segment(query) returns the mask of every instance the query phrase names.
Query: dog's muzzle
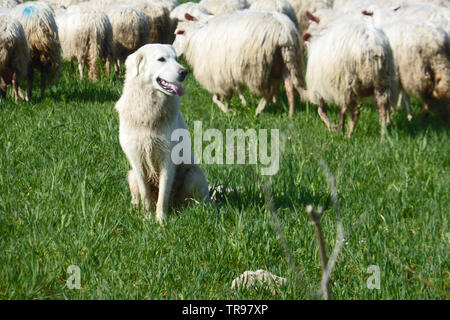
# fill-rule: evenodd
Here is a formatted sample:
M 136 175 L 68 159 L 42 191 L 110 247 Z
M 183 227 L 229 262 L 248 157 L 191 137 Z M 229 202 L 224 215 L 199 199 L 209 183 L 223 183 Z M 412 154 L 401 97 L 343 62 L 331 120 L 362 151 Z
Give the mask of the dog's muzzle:
M 184 81 L 188 73 L 189 72 L 185 69 L 180 69 L 179 72 L 178 80 L 181 82 Z
M 171 95 L 173 95 L 182 96 L 184 93 L 184 91 L 181 85 L 171 82 L 169 82 L 159 77 L 158 76 L 157 81 L 158 85 L 163 89 L 163 91 Z

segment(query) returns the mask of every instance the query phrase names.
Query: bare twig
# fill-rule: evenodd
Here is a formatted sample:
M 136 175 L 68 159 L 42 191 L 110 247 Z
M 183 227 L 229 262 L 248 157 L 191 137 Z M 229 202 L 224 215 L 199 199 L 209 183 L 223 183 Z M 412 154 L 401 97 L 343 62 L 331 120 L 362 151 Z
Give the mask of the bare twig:
M 306 210 L 310 217 L 315 227 L 316 237 L 319 247 L 320 256 L 322 273 L 323 275 L 327 273 L 327 269 L 328 259 L 326 253 L 325 244 L 321 227 L 320 221 L 323 210 L 320 206 L 316 212 L 312 205 L 308 205 Z M 322 277 L 319 295 L 323 295 L 324 300 L 330 300 L 330 293 L 328 281 L 324 282 Z
M 307 289 L 306 283 L 304 282 L 300 276 L 299 268 L 298 267 L 293 256 L 292 255 L 286 239 L 285 235 L 283 231 L 274 206 L 270 190 L 271 188 L 271 181 L 268 182 L 262 186 L 262 187 L 268 209 L 272 217 L 274 223 L 275 229 L 279 237 L 282 247 L 284 253 L 287 259 L 289 265 L 292 271 L 296 278 L 297 282 L 301 288 L 303 288 L 305 293 L 308 298 L 310 298 L 309 293 Z
M 321 159 L 320 163 L 327 178 L 332 198 L 334 211 L 337 219 L 337 237 L 335 245 L 329 260 L 327 259 L 324 240 L 321 228 L 320 220 L 322 213 L 322 207 L 316 213 L 311 205 L 307 207 L 307 211 L 315 225 L 316 235 L 320 252 L 322 271 L 322 277 L 320 286 L 317 294 L 327 300 L 331 298 L 329 286 L 329 282 L 331 274 L 335 266 L 336 262 L 344 241 L 344 228 L 340 217 L 337 190 L 334 176 L 330 172 L 325 162 Z

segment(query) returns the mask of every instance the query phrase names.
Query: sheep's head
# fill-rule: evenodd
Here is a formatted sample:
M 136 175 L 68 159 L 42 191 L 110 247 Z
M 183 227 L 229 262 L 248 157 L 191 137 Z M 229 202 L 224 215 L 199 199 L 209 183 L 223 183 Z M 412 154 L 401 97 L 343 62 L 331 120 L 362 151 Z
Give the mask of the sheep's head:
M 307 17 L 310 23 L 309 22 L 309 26 L 305 33 L 303 35 L 303 39 L 307 45 L 309 39 L 320 31 L 320 19 L 319 17 L 312 14 L 311 12 L 307 11 L 306 13 L 306 17 Z
M 314 14 L 308 11 L 306 12 L 306 16 L 309 21 L 309 25 L 307 31 L 303 35 L 303 40 L 307 43 L 308 40 L 316 38 L 321 32 L 331 27 L 335 23 L 339 21 L 346 14 L 342 12 L 334 9 L 319 9 L 314 12 Z
M 205 22 L 214 17 L 214 16 L 209 14 L 206 10 L 197 3 L 188 2 L 178 5 L 170 14 L 170 18 L 178 23 L 180 22 L 191 21 L 195 20 L 196 21 L 200 21 Z
M 180 57 L 184 52 L 187 45 L 188 39 L 190 33 L 204 25 L 205 23 L 199 21 L 194 17 L 187 13 L 186 12 L 185 17 L 187 21 L 183 22 L 179 22 L 177 27 L 175 31 L 175 39 L 172 45 L 174 47 L 178 57 Z
M 134 53 L 128 56 L 125 63 L 126 67 L 126 80 L 132 78 L 137 79 L 142 86 L 150 86 L 154 89 L 158 90 L 167 95 L 174 95 L 181 96 L 184 92 L 181 83 L 185 78 L 187 74 L 187 70 L 176 61 L 176 53 L 173 47 L 169 45 L 155 44 L 149 44 L 142 47 Z

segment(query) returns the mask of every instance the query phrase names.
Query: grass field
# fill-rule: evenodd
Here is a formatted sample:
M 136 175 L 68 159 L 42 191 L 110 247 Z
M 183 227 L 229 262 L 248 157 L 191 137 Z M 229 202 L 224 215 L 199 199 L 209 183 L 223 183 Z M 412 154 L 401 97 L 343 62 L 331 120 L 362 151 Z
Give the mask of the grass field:
M 287 102 L 283 93 L 278 104 L 268 107 L 259 118 L 253 117 L 258 100 L 246 94 L 249 105 L 244 108 L 236 96 L 232 101 L 233 113 L 224 114 L 211 102 L 211 95 L 200 87 L 191 74 L 185 82 L 181 110 L 192 132 L 194 121 L 202 121 L 204 129 L 279 129 L 285 142 L 279 172 L 270 179 L 260 175 L 257 167 L 250 165 L 202 165 L 210 185 L 223 185 L 237 190 L 204 207 L 195 204 L 169 216 L 164 230 L 153 220 L 145 220 L 143 212 L 131 206 L 126 176 L 129 165 L 118 143 L 118 116 L 113 107 L 122 91 L 122 79 L 103 75 L 99 83 L 79 79 L 69 64 L 64 64 L 61 78 L 47 90 L 47 98 L 39 101 L 37 82 L 34 102 L 13 104 L 10 97 L 0 105 L 0 240 L 0 299 L 313 299 L 321 276 L 319 258 L 313 228 L 305 211 L 306 205 L 323 206 L 325 210 L 322 221 L 329 254 L 335 244 L 337 216 L 334 212 L 327 180 L 319 162 L 324 161 L 336 179 L 341 217 L 346 232 L 344 245 L 331 278 L 331 291 L 333 299 L 449 299 L 449 256 L 450 234 L 449 226 L 450 148 L 449 127 L 432 117 L 423 125 L 420 121 L 421 108 L 417 102 L 413 104 L 414 119 L 409 123 L 402 109 L 395 114 L 385 142 L 380 142 L 377 112 L 371 104 L 364 104 L 355 134 L 351 139 L 327 131 L 314 106 L 297 103 L 295 115 L 292 119 L 287 116 Z M 273 297 L 269 290 L 230 291 L 231 281 L 245 270 L 265 269 L 289 280 Z M 261 186 L 271 182 L 271 196 L 291 253 L 297 265 L 295 271 L 290 267 L 266 203 Z M 81 271 L 81 290 L 66 288 L 69 265 L 78 265 Z M 366 283 L 371 275 L 366 269 L 374 264 L 380 268 L 380 289 L 369 290 Z M 331 117 L 337 122 L 337 109 L 330 108 Z M 297 277 L 303 280 L 302 286 L 296 281 Z

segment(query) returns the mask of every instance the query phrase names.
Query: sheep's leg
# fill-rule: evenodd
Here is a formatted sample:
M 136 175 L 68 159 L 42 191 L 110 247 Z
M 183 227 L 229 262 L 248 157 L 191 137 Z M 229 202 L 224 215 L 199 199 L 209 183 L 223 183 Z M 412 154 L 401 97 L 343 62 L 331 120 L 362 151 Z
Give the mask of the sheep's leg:
M 45 73 L 46 72 L 41 72 L 40 84 L 41 88 L 41 99 L 44 99 L 45 95 L 46 84 L 47 80 L 46 82 L 47 77 Z
M 121 72 L 120 61 L 121 60 L 117 59 L 116 58 L 114 66 L 116 74 L 119 75 L 121 75 Z
M 335 127 L 334 125 L 330 123 L 329 119 L 326 112 L 326 105 L 325 101 L 321 100 L 319 103 L 318 109 L 318 113 L 323 122 L 325 123 L 329 131 L 334 131 Z
M 17 105 L 18 102 L 19 93 L 18 90 L 18 85 L 16 77 L 16 76 L 15 72 L 12 76 L 12 91 L 14 100 Z
M 409 96 L 405 93 L 403 93 L 402 96 L 405 102 L 405 106 L 407 111 L 407 117 L 408 121 L 411 121 L 413 117 L 412 113 L 412 109 L 411 109 Z
M 28 82 L 27 95 L 28 101 L 31 101 L 32 97 L 33 82 L 34 78 L 34 69 L 31 67 L 29 67 L 28 76 Z
M 80 77 L 80 79 L 83 79 L 84 67 L 84 63 L 81 59 L 78 64 L 78 69 Z
M 229 111 L 228 106 L 228 102 L 222 103 L 222 102 L 217 94 L 214 94 L 213 97 L 213 102 L 225 113 L 227 113 Z
M 339 128 L 340 130 L 344 135 L 345 131 L 345 122 L 347 110 L 345 108 L 341 108 L 340 113 L 339 124 Z
M 239 93 L 239 97 L 243 106 L 247 106 L 247 103 L 243 94 L 239 92 L 238 95 Z
M 404 96 L 405 94 L 403 90 L 400 90 L 398 97 L 397 106 L 396 104 L 396 109 L 400 109 L 402 104 L 403 99 L 404 101 Z
M 255 115 L 257 116 L 263 111 L 266 106 L 268 102 L 268 101 L 266 97 L 263 97 L 260 101 L 256 110 Z
M 295 99 L 294 92 L 294 85 L 290 75 L 286 69 L 283 73 L 284 83 L 285 87 L 286 95 L 288 99 L 289 109 L 289 116 L 292 117 L 294 113 L 294 108 L 295 104 L 294 97 Z
M 356 107 L 352 108 L 349 120 L 348 128 L 347 129 L 347 133 L 346 137 L 349 138 L 350 138 L 353 133 L 357 123 L 359 119 L 360 111 L 357 105 Z
M 23 93 L 19 85 L 18 88 L 18 92 L 19 96 L 22 100 L 29 101 L 27 96 Z
M 93 81 L 98 81 L 99 75 L 99 70 L 97 64 L 94 62 L 90 62 L 88 72 L 89 78 Z
M 375 90 L 375 98 L 379 114 L 379 119 L 381 127 L 381 140 L 383 141 L 385 137 L 385 130 L 390 121 L 389 116 L 389 98 L 386 92 L 386 90 L 382 90 L 379 89 Z
M 111 73 L 111 65 L 110 58 L 106 58 L 105 67 L 106 72 L 109 77 Z
M 0 76 L 0 96 L 2 99 L 6 99 L 7 91 L 7 85 L 5 81 L 1 75 Z

